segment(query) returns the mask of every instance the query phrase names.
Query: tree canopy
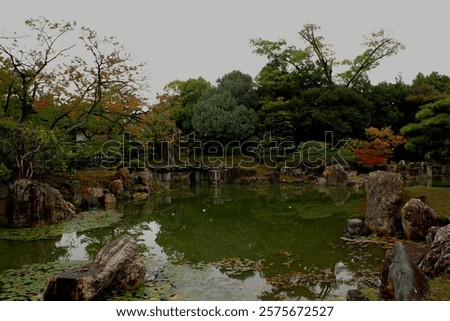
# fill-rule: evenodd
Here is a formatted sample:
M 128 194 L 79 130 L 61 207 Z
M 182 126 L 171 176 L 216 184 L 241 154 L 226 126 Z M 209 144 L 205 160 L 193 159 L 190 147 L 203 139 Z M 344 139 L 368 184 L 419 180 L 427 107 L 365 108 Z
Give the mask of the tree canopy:
M 193 128 L 198 135 L 203 138 L 224 141 L 241 140 L 250 137 L 254 132 L 256 127 L 257 117 L 256 113 L 252 107 L 257 103 L 253 81 L 251 77 L 238 71 L 233 71 L 219 79 L 216 86 L 203 95 L 194 108 L 194 114 L 192 120 Z
M 336 139 L 352 138 L 359 142 L 361 157 L 371 163 L 370 153 L 376 156 L 384 155 L 383 161 L 395 157 L 388 150 L 390 145 L 364 135 L 368 133 L 388 134 L 403 142 L 400 132 L 407 138 L 406 148 L 418 157 L 434 160 L 448 160 L 449 154 L 450 77 L 434 71 L 428 75 L 420 74 L 408 85 L 399 77 L 395 83 L 384 82 L 372 85 L 368 76 L 369 71 L 378 67 L 383 60 L 400 52 L 406 47 L 383 30 L 373 32 L 363 37 L 361 54 L 341 60 L 337 59 L 331 44 L 326 41 L 318 25 L 305 24 L 298 33 L 300 45 L 289 44 L 284 38 L 275 41 L 256 38 L 249 41 L 254 53 L 268 59 L 255 78 L 238 70 L 232 71 L 222 76 L 213 84 L 201 77 L 169 82 L 153 104 L 149 103 L 147 77 L 142 64 L 133 62 L 131 54 L 113 37 L 106 37 L 87 27 L 78 27 L 75 22 L 54 22 L 42 17 L 25 21 L 28 34 L 5 33 L 0 36 L 0 174 L 12 172 L 14 177 L 30 177 L 34 174 L 40 175 L 45 167 L 62 169 L 87 163 L 98 156 L 102 145 L 109 140 L 120 142 L 126 133 L 132 141 L 171 142 L 175 134 L 180 133 L 186 137 L 195 132 L 197 138 L 222 142 L 241 141 L 248 139 L 264 141 L 269 133 L 272 140 L 293 142 L 297 146 L 308 140 L 323 140 L 326 132 L 332 131 Z M 156 148 L 150 152 L 163 152 L 162 148 Z
M 417 156 L 442 161 L 450 161 L 450 96 L 432 103 L 423 105 L 417 113 L 415 117 L 415 122 L 409 124 L 402 128 L 401 132 L 408 138 L 406 147 L 418 154 Z
M 100 147 L 106 140 L 118 138 L 126 130 L 138 135 L 142 132 L 136 129 L 136 124 L 140 121 L 139 116 L 148 105 L 146 94 L 147 87 L 146 76 L 142 71 L 142 65 L 132 63 L 131 55 L 112 37 L 101 37 L 93 30 L 85 27 L 77 28 L 76 22 L 52 22 L 43 17 L 36 19 L 30 19 L 25 22 L 29 35 L 5 34 L 0 37 L 0 125 L 13 131 L 11 142 L 19 154 L 13 161 L 7 152 L 12 148 L 2 144 L 1 161 L 9 166 L 17 169 L 17 177 L 28 176 L 36 171 L 27 170 L 30 174 L 24 173 L 22 169 L 36 167 L 36 161 L 43 152 L 44 142 L 51 141 L 54 146 L 72 144 L 75 151 L 77 141 L 90 144 L 82 150 L 91 150 L 95 153 L 100 151 Z M 76 44 L 81 44 L 86 51 L 85 55 L 71 53 Z M 78 33 L 78 38 L 69 38 L 71 33 Z M 30 150 L 26 146 L 39 146 Z M 24 134 L 33 132 L 34 137 Z
M 300 39 L 307 44 L 304 48 L 298 48 L 292 45 L 288 45 L 284 39 L 276 41 L 265 40 L 258 38 L 250 40 L 250 43 L 253 48 L 255 53 L 268 58 L 269 62 L 278 64 L 283 69 L 288 69 L 302 73 L 306 71 L 309 75 L 309 79 L 313 81 L 316 85 L 328 86 L 339 84 L 349 87 L 357 85 L 359 81 L 364 78 L 367 72 L 377 67 L 382 59 L 396 54 L 401 50 L 405 49 L 405 46 L 395 39 L 387 35 L 383 29 L 365 36 L 362 44 L 365 48 L 363 52 L 352 59 L 337 60 L 330 44 L 326 43 L 324 37 L 320 34 L 321 28 L 314 24 L 305 24 L 299 32 Z M 337 74 L 333 74 L 336 66 L 347 66 L 347 70 Z

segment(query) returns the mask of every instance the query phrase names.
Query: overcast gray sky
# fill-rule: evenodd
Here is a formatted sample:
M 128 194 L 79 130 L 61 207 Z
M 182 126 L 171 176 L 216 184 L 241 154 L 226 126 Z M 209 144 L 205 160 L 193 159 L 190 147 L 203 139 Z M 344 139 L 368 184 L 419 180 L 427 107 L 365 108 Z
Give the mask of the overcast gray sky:
M 184 80 L 201 76 L 212 82 L 230 71 L 240 70 L 255 77 L 265 63 L 265 59 L 254 55 L 248 41 L 256 37 L 272 40 L 284 38 L 293 44 L 302 45 L 297 33 L 305 23 L 313 23 L 321 26 L 326 42 L 332 44 L 338 58 L 351 58 L 362 51 L 360 45 L 363 35 L 382 28 L 391 33 L 407 47 L 395 57 L 384 60 L 378 68 L 369 75 L 372 82 L 388 81 L 393 82 L 400 73 L 408 84 L 419 72 L 427 74 L 434 71 L 450 75 L 450 21 L 447 1 L 359 0 L 280 0 L 276 1 L 256 0 L 151 0 L 145 1 L 131 0 L 123 1 L 111 0 L 107 1 L 85 0 L 70 1 L 60 0 L 21 0 L 9 1 L 1 0 L 0 18 L 3 29 L 25 31 L 24 19 L 43 16 L 53 21 L 69 20 L 96 30 L 100 35 L 115 36 L 135 58 L 136 62 L 147 62 L 147 70 L 150 75 L 151 97 L 160 92 L 166 83 L 176 79 Z

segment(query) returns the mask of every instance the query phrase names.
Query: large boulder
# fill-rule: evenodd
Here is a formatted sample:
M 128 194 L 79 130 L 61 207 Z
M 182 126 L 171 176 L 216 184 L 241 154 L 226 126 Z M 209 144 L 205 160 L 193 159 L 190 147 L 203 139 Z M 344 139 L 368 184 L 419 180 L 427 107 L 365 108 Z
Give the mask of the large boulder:
M 124 187 L 122 180 L 118 179 L 116 179 L 110 183 L 108 187 L 111 192 L 118 198 L 122 198 L 124 195 L 125 190 Z
M 335 165 L 329 166 L 324 170 L 323 175 L 327 182 L 327 185 L 334 186 L 345 186 L 347 183 L 349 179 L 348 174 L 341 165 L 337 164 Z
M 71 269 L 51 277 L 48 281 L 44 293 L 44 300 L 63 300 L 67 301 L 76 300 L 92 300 L 99 297 L 109 290 L 126 290 L 135 289 L 145 281 L 146 269 L 142 258 L 139 253 L 138 244 L 129 236 L 124 236 L 108 244 L 99 251 L 93 263 L 87 265 L 81 268 Z
M 412 198 L 405 204 L 401 211 L 402 224 L 405 235 L 408 239 L 417 240 L 425 240 L 427 234 L 430 227 L 436 225 L 437 221 L 437 216 L 435 212 L 427 205 L 419 199 Z
M 352 219 L 347 219 L 346 224 L 345 236 L 351 238 L 357 238 L 363 236 L 369 235 L 370 234 L 370 230 L 366 224 L 365 223 L 365 222 L 360 219 L 356 218 Z
M 438 229 L 429 249 L 422 259 L 419 263 L 419 267 L 427 276 L 434 277 L 442 275 L 450 278 L 450 225 L 447 225 Z
M 104 204 L 105 198 L 104 200 L 105 194 L 105 192 L 103 188 L 95 187 L 91 187 L 83 190 L 82 199 L 82 206 L 84 209 L 88 209 L 98 207 L 102 207 Z
M 155 177 L 153 173 L 149 171 L 145 171 L 143 172 L 139 172 L 138 175 L 138 183 L 143 185 L 145 188 L 146 190 L 144 191 L 150 194 L 151 193 L 155 193 L 156 189 L 156 181 Z
M 116 178 L 121 180 L 125 189 L 129 191 L 134 191 L 134 181 L 132 176 L 130 173 L 128 168 L 119 168 L 117 171 L 117 173 L 115 175 Z
M 70 203 L 65 201 L 58 190 L 44 183 L 32 180 L 24 179 L 19 179 L 9 186 L 9 195 L 7 215 L 8 217 L 8 225 L 15 228 L 32 227 L 40 225 L 45 225 L 55 223 L 58 221 L 75 215 L 75 207 Z
M 365 217 L 365 222 L 371 231 L 379 235 L 393 235 L 395 232 L 395 227 L 394 216 L 398 213 L 401 200 L 401 194 L 403 186 L 403 180 L 400 174 L 379 171 L 377 172 L 370 172 L 367 183 L 367 201 Z
M 386 300 L 409 301 L 419 301 L 426 300 L 429 291 L 429 287 L 424 273 L 420 270 L 406 251 L 404 245 L 398 242 L 394 246 L 393 250 L 385 252 L 386 254 L 383 267 L 380 291 L 381 297 Z

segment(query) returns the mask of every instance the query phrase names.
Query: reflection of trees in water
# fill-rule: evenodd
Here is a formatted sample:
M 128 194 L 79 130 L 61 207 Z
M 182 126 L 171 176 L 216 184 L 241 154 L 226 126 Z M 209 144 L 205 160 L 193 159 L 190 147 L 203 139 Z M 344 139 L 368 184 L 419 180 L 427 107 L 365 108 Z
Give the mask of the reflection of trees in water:
M 356 288 L 358 283 L 362 278 L 362 274 L 357 273 L 348 268 L 346 264 L 338 261 L 333 269 L 326 269 L 320 270 L 313 268 L 306 271 L 292 271 L 288 273 L 279 274 L 271 278 L 267 278 L 267 282 L 272 286 L 271 290 L 260 293 L 259 298 L 265 300 L 301 300 L 305 299 L 312 300 L 323 300 L 328 297 L 345 296 L 347 289 Z M 366 272 L 365 277 L 370 279 L 374 276 L 373 272 L 369 273 Z
M 101 247 L 124 234 L 129 234 L 138 240 L 142 240 L 152 221 L 159 226 L 155 241 L 170 259 L 189 266 L 201 264 L 212 264 L 219 269 L 226 258 L 234 258 L 231 265 L 220 271 L 235 280 L 249 280 L 255 275 L 261 276 L 272 286 L 272 290 L 261 294 L 261 299 L 299 298 L 322 299 L 334 291 L 338 285 L 334 280 L 323 279 L 325 269 L 334 269 L 335 262 L 344 262 L 351 271 L 373 268 L 373 262 L 369 255 L 379 256 L 379 252 L 343 244 L 341 240 L 346 218 L 345 212 L 355 206 L 362 196 L 355 196 L 337 189 L 319 189 L 286 187 L 252 187 L 227 186 L 212 188 L 197 187 L 170 195 L 154 196 L 147 201 L 120 203 L 118 210 L 124 213 L 121 222 L 110 226 L 75 233 L 74 237 L 84 246 L 89 259 L 93 259 Z M 55 247 L 55 240 L 40 241 L 24 251 L 22 245 L 17 252 L 33 253 L 34 258 L 29 259 L 29 263 L 42 262 L 70 257 L 70 253 L 78 246 L 77 242 L 67 242 L 64 247 Z M 24 255 L 14 266 L 22 266 L 26 260 Z M 260 264 L 258 268 L 252 266 L 249 262 Z M 149 244 L 143 244 L 149 253 Z
M 258 297 L 263 300 L 302 300 L 306 299 L 311 300 L 319 300 L 323 299 L 329 295 L 333 288 L 333 281 L 320 281 L 316 274 L 307 275 L 303 273 L 295 272 L 282 274 L 275 277 L 267 279 L 268 283 L 272 286 L 272 289 L 259 294 Z
M 57 248 L 54 243 L 58 240 L 54 238 L 52 239 L 33 241 L 12 241 L 0 240 L 0 271 L 19 268 L 25 265 L 36 263 L 44 263 L 55 260 L 59 257 L 64 255 L 66 251 L 65 249 Z
M 130 225 L 128 224 L 122 224 L 118 226 L 111 228 L 112 227 L 106 228 L 96 229 L 84 232 L 83 233 L 81 238 L 81 242 L 86 244 L 85 250 L 90 260 L 93 260 L 98 252 L 102 247 L 116 239 L 117 239 L 124 235 L 130 235 L 136 240 L 143 236 L 145 230 L 148 229 L 148 222 L 142 222 L 142 223 Z M 141 246 L 145 246 L 141 242 Z
M 161 227 L 156 240 L 168 256 L 186 264 L 211 263 L 216 264 L 226 258 L 236 258 L 242 261 L 264 262 L 261 269 L 248 270 L 234 273 L 230 270 L 224 272 L 231 278 L 245 280 L 258 273 L 269 281 L 278 275 L 290 276 L 302 269 L 312 266 L 317 269 L 309 271 L 312 276 L 307 282 L 291 284 L 290 294 L 282 288 L 273 287 L 274 291 L 261 295 L 273 299 L 285 292 L 285 296 L 296 298 L 323 299 L 338 286 L 333 281 L 321 279 L 322 270 L 333 268 L 335 262 L 343 261 L 356 270 L 360 267 L 357 255 L 353 255 L 353 249 L 340 241 L 345 223 L 345 211 L 356 205 L 361 196 L 352 197 L 347 191 L 342 192 L 338 189 L 329 190 L 293 189 L 291 193 L 276 188 L 251 190 L 226 186 L 222 188 L 212 188 L 199 192 L 195 197 L 183 198 L 172 197 L 171 204 L 160 204 L 154 207 L 154 212 L 151 216 Z M 280 258 L 280 250 L 287 250 L 295 254 L 296 258 L 288 266 L 285 258 Z M 370 251 L 364 261 L 371 266 Z

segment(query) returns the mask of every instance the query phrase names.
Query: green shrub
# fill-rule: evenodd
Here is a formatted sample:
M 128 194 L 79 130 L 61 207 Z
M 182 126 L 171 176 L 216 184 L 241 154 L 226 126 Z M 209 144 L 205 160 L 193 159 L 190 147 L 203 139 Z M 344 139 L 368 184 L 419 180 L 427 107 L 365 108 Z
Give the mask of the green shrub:
M 0 182 L 6 183 L 7 182 L 12 178 L 12 171 L 8 168 L 2 163 L 0 163 Z

